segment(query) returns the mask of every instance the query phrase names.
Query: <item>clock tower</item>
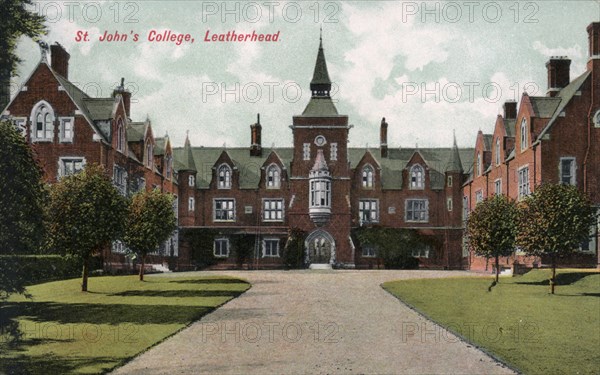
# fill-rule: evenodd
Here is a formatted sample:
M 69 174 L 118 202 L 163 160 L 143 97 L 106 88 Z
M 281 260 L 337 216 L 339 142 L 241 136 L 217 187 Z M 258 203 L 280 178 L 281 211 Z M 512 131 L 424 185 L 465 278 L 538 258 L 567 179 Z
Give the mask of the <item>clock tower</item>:
M 291 175 L 292 198 L 289 210 L 290 226 L 301 229 L 307 233 L 305 248 L 306 262 L 312 265 L 319 264 L 335 264 L 347 267 L 354 267 L 354 252 L 350 237 L 351 219 L 350 198 L 351 178 L 348 157 L 348 141 L 349 131 L 348 116 L 339 114 L 331 96 L 331 84 L 324 53 L 322 38 L 321 37 L 313 75 L 310 85 L 311 97 L 302 114 L 294 116 L 292 126 L 294 150 L 290 167 Z

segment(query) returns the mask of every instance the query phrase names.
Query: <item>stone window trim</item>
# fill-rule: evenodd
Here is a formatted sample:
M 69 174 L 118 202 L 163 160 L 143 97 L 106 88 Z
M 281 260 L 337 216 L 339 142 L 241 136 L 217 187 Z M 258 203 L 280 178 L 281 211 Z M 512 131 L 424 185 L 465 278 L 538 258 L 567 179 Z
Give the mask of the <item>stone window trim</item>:
M 494 191 L 495 195 L 502 195 L 502 180 L 503 179 L 499 178 L 494 181 Z
M 559 158 L 558 170 L 559 179 L 559 183 L 563 184 L 572 185 L 577 185 L 576 174 L 577 170 L 576 159 L 575 157 L 568 156 L 564 156 Z M 565 172 L 564 167 L 569 166 L 568 174 L 563 173 Z M 568 182 L 565 181 L 565 178 L 568 178 Z
M 527 125 L 527 119 L 523 118 L 520 127 L 520 149 L 521 151 L 525 151 L 528 147 L 528 143 L 529 133 Z
M 334 142 L 330 144 L 330 160 L 333 161 L 337 161 L 338 149 L 338 144 L 335 142 Z
M 481 176 L 482 175 L 483 167 L 482 160 L 482 156 L 481 151 L 478 151 L 477 156 L 476 166 L 477 172 L 477 176 Z
M 79 156 L 60 156 L 58 162 L 58 168 L 57 179 L 73 174 L 78 173 L 85 167 L 86 161 L 85 157 Z
M 195 209 L 195 198 L 193 197 L 189 197 L 188 200 L 188 211 L 194 211 Z
M 361 225 L 363 224 L 378 223 L 380 215 L 379 204 L 379 199 L 359 199 L 359 220 Z
M 195 176 L 193 175 L 189 175 L 188 178 L 188 186 L 193 187 L 195 187 Z
M 425 223 L 429 222 L 429 200 L 425 198 L 413 198 L 405 200 L 405 221 L 408 222 L 421 223 Z
M 226 163 L 221 163 L 217 169 L 217 189 L 231 189 L 232 185 L 232 168 Z
M 448 177 L 447 175 L 447 187 L 453 187 L 453 176 L 449 175 Z
M 365 164 L 362 169 L 361 176 L 361 185 L 363 189 L 371 189 L 374 187 L 375 177 L 375 170 L 371 164 Z
M 484 200 L 483 189 L 478 189 L 475 193 L 475 203 L 476 205 Z
M 262 241 L 262 258 L 280 258 L 280 239 L 273 237 L 265 237 Z
M 517 172 L 518 190 L 518 198 L 521 199 L 527 196 L 531 193 L 530 184 L 529 167 L 528 163 L 518 168 Z
M 262 198 L 262 220 L 265 222 L 284 222 L 285 203 L 283 198 Z M 274 214 L 275 218 L 272 218 Z M 275 204 L 275 207 L 272 205 Z M 279 205 L 276 204 L 279 203 Z
M 453 210 L 453 199 L 450 197 L 448 197 L 447 200 L 447 210 L 450 212 L 454 211 Z
M 409 176 L 410 174 L 409 184 L 410 190 L 425 190 L 425 169 L 419 164 L 415 164 L 411 166 Z
M 30 134 L 31 142 L 54 142 L 55 126 L 55 112 L 50 104 L 44 100 L 40 100 L 33 108 L 30 116 L 31 130 Z
M 230 249 L 230 245 L 229 238 L 225 237 L 219 237 L 214 239 L 213 246 L 213 255 L 218 258 L 225 258 L 229 257 Z
M 272 163 L 266 168 L 265 179 L 266 177 L 265 185 L 267 189 L 281 189 L 281 169 L 276 163 Z
M 367 258 L 374 258 L 378 255 L 376 255 L 377 252 L 375 246 L 368 244 L 364 244 L 366 245 L 361 246 L 361 253 L 362 257 Z
M 501 150 L 500 146 L 501 144 L 499 135 L 496 139 L 495 150 L 495 160 L 496 166 L 499 166 L 501 163 Z
M 233 198 L 213 198 L 213 222 L 236 222 L 236 200 Z
M 305 161 L 309 161 L 311 157 L 311 144 L 309 143 L 303 143 L 303 160 Z
M 58 117 L 59 127 L 59 143 L 72 143 L 74 140 L 74 117 Z M 70 124 L 70 129 L 67 128 L 66 124 Z M 67 131 L 68 130 L 68 134 Z
M 147 138 L 146 143 L 145 151 L 146 155 L 146 164 L 145 162 L 146 167 L 152 169 L 153 163 L 153 146 L 149 138 L 148 140 Z
M 116 145 L 116 150 L 121 153 L 125 154 L 126 150 L 126 145 L 127 145 L 125 133 L 125 126 L 121 118 L 120 117 L 117 121 L 117 129 L 116 136 L 117 134 Z

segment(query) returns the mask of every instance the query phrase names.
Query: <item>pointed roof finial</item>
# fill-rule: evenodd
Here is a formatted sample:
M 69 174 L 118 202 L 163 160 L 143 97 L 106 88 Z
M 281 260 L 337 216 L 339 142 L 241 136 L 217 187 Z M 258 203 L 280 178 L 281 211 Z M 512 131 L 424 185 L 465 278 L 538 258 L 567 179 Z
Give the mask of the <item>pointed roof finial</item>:
M 261 125 L 260 124 L 260 113 L 257 113 L 257 124 Z
M 41 60 L 43 63 L 47 63 L 47 55 L 49 50 L 49 46 L 48 45 L 45 41 L 41 40 L 38 40 L 37 43 L 40 49 L 41 53 Z
M 322 48 L 322 25 L 320 25 L 320 43 L 321 47 L 319 48 Z
M 454 128 L 453 130 L 453 146 L 456 147 L 457 147 L 456 133 Z

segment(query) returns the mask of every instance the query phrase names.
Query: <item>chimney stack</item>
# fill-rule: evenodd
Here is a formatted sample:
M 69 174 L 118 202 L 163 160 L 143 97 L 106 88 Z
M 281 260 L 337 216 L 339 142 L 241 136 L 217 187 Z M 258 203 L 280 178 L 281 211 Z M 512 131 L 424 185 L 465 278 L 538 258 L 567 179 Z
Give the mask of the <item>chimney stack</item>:
M 593 65 L 593 61 L 597 61 L 600 60 L 600 22 L 593 22 L 587 27 L 589 47 L 589 58 L 587 66 L 587 70 L 592 70 Z
M 557 95 L 560 90 L 568 85 L 570 81 L 570 67 L 571 61 L 568 57 L 564 56 L 554 56 L 546 63 L 548 78 L 548 87 L 547 96 L 553 97 Z
M 503 117 L 505 120 L 510 119 L 516 119 L 517 115 L 517 102 L 515 101 L 508 101 L 503 104 L 504 115 Z
M 64 47 L 57 42 L 50 46 L 51 54 L 51 66 L 54 71 L 66 79 L 68 79 L 68 69 L 70 54 L 63 48 Z
M 117 95 L 121 95 L 123 100 L 126 115 L 129 119 L 131 118 L 130 113 L 131 98 L 131 94 L 129 91 L 125 90 L 124 82 L 124 78 L 121 78 L 121 82 L 119 86 L 113 91 L 113 98 Z
M 260 121 L 260 114 L 257 114 L 257 123 L 250 125 L 251 131 L 251 142 L 250 155 L 253 156 L 258 156 L 258 157 L 262 156 L 261 136 L 262 128 Z
M 381 119 L 380 132 L 380 145 L 381 157 L 388 157 L 388 151 L 387 132 L 388 124 L 385 119 L 385 117 Z

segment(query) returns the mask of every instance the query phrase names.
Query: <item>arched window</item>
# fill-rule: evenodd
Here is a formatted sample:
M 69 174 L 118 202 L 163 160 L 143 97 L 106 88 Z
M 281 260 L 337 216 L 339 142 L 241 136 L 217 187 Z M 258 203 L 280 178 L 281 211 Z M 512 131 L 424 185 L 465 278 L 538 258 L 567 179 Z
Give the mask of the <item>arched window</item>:
M 520 145 L 521 150 L 525 150 L 528 146 L 528 136 L 527 123 L 526 119 L 523 119 L 521 125 L 521 130 L 520 128 L 521 134 L 520 140 L 521 142 L 521 147 Z
M 362 171 L 362 187 L 365 188 L 372 188 L 374 183 L 374 172 L 373 168 L 369 165 L 365 165 Z
M 276 164 L 272 164 L 267 168 L 266 179 L 266 184 L 267 188 L 280 188 L 281 182 L 281 174 L 280 169 Z
M 116 146 L 118 151 L 123 152 L 124 152 L 125 139 L 123 123 L 121 119 L 119 119 L 117 125 L 117 135 Z
M 37 140 L 52 141 L 54 137 L 54 121 L 55 117 L 52 109 L 48 103 L 44 101 L 42 101 L 35 106 L 31 116 L 33 127 L 31 134 L 33 140 Z
M 477 176 L 481 176 L 482 172 L 482 160 L 480 151 L 477 155 L 477 166 L 476 164 L 477 172 Z
M 413 165 L 410 171 L 411 180 L 410 181 L 410 188 L 413 189 L 424 189 L 425 181 L 424 170 L 421 166 L 417 164 L 418 165 Z
M 146 163 L 149 168 L 153 167 L 152 166 L 153 160 L 153 150 L 152 143 L 148 140 L 147 139 L 146 152 Z
M 499 165 L 500 163 L 500 137 L 497 137 L 496 142 L 495 159 L 496 157 L 496 165 Z
M 218 188 L 221 189 L 227 189 L 231 188 L 231 169 L 228 165 L 224 164 L 222 164 L 218 169 Z

